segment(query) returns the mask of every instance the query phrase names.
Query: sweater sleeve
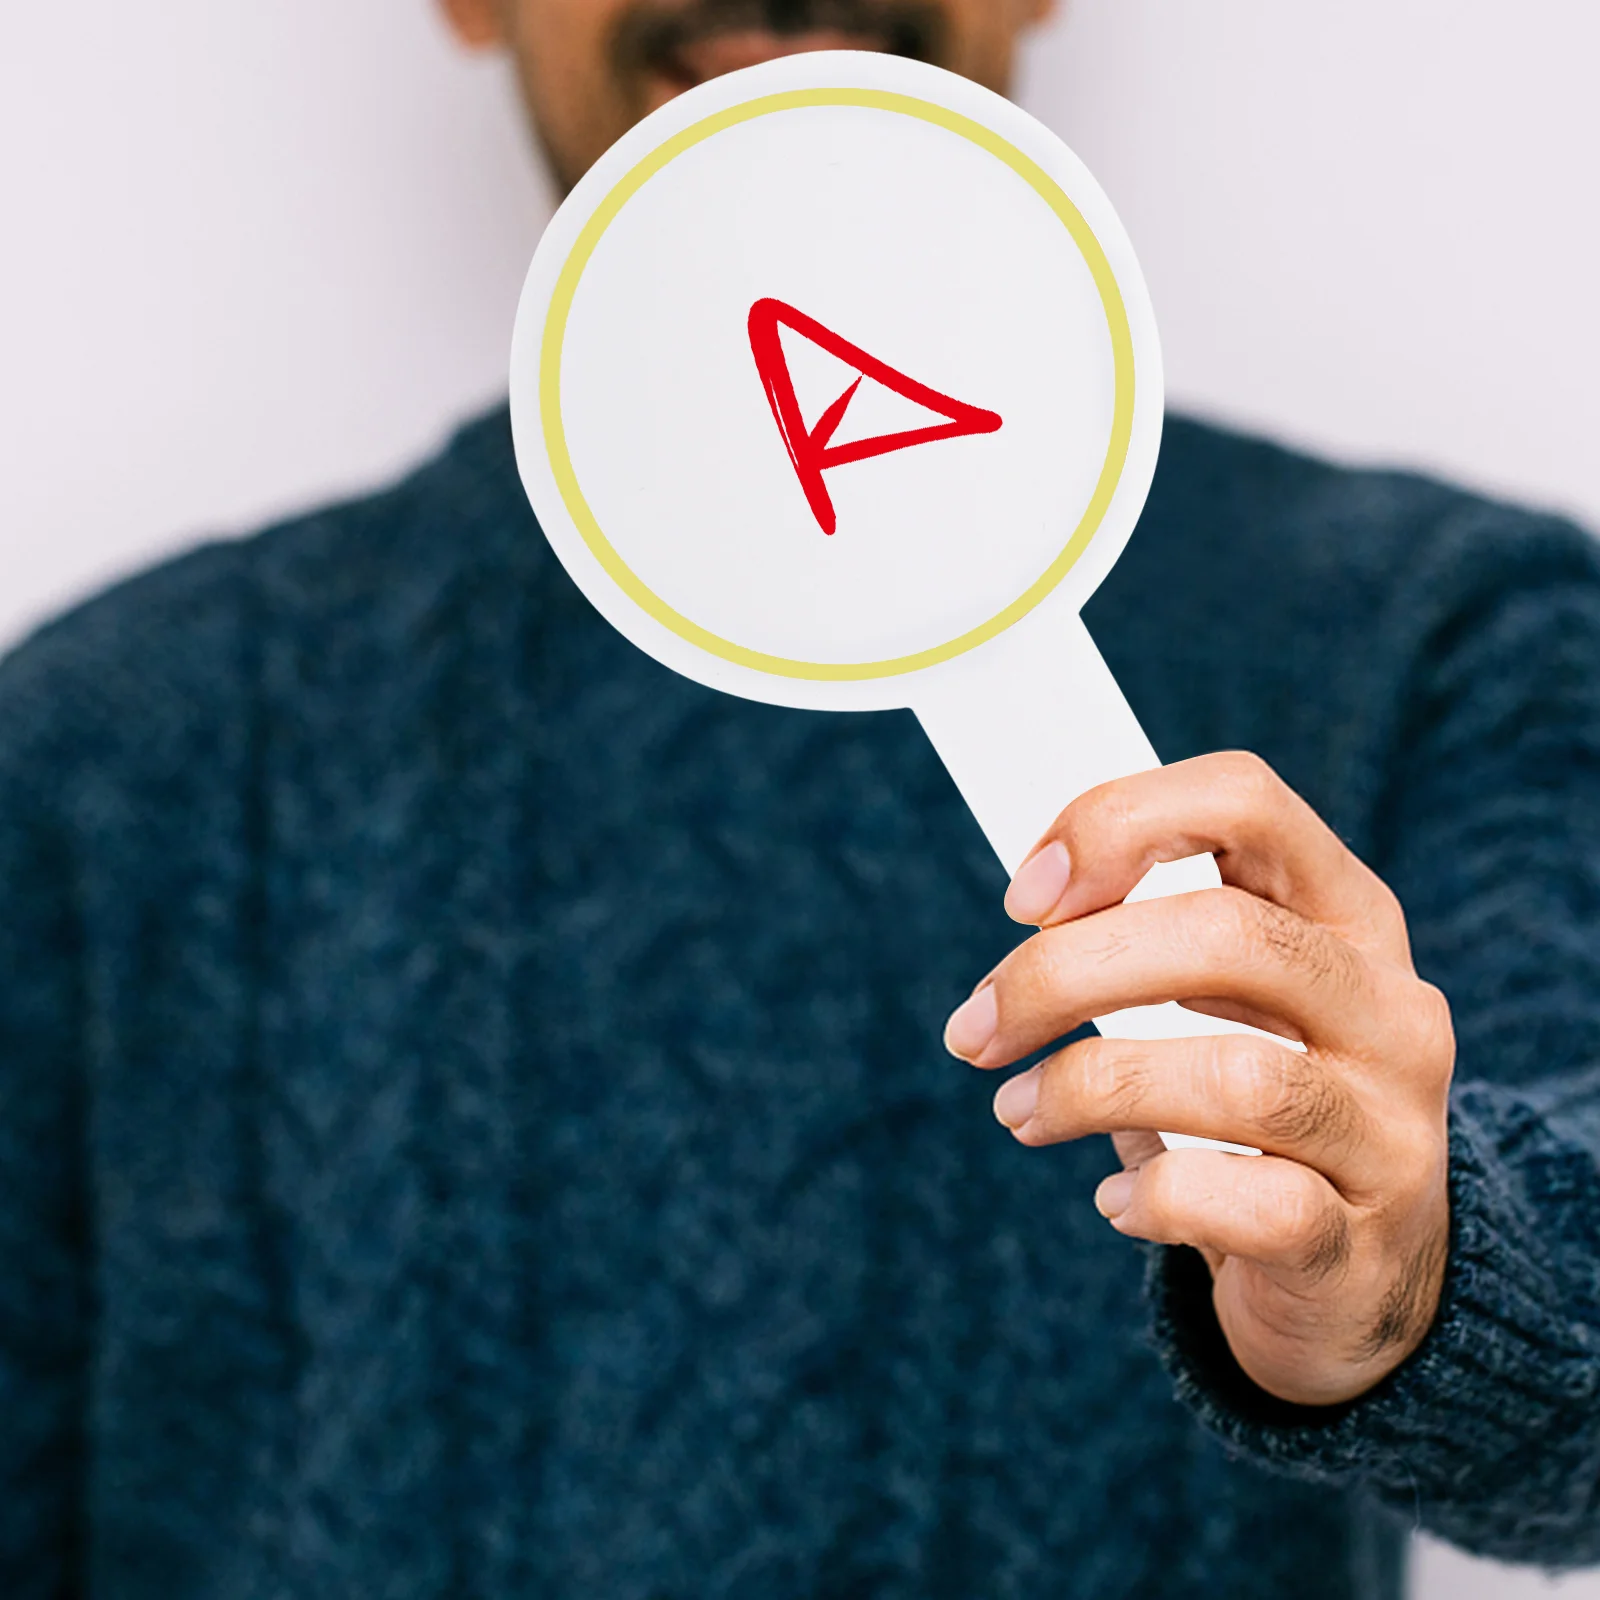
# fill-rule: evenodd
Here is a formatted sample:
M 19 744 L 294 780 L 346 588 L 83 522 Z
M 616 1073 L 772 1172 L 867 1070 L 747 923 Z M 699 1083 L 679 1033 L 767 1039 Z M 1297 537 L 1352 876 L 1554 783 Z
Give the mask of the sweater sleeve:
M 1600 996 L 1600 559 L 1587 539 L 1571 530 L 1500 518 L 1480 507 L 1405 603 L 1429 622 L 1417 638 L 1369 855 L 1407 908 L 1419 970 L 1450 998 L 1459 1044 L 1450 1122 L 1452 1241 L 1442 1305 L 1426 1341 L 1400 1369 L 1358 1401 L 1325 1411 L 1290 1407 L 1256 1388 L 1233 1360 L 1211 1308 L 1209 1272 L 1192 1250 L 1152 1251 L 1150 1280 L 1157 1344 L 1183 1399 L 1234 1452 L 1281 1473 L 1366 1490 L 1435 1534 L 1483 1555 L 1555 1566 L 1600 1562 Z
M 23 1600 L 58 1600 L 81 1591 L 79 1566 L 88 1278 L 82 1156 L 85 1133 L 79 1051 L 78 939 L 72 905 L 72 879 L 49 795 L 48 762 L 39 756 L 32 702 L 14 662 L 0 665 L 0 1067 L 0 1466 L 0 1593 Z

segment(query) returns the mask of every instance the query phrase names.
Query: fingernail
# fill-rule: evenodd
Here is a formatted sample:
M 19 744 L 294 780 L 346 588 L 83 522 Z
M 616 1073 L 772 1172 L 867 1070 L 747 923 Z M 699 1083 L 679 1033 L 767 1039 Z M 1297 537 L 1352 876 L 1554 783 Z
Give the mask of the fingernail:
M 1095 1195 L 1095 1203 L 1100 1214 L 1108 1220 L 1114 1220 L 1121 1216 L 1131 1204 L 1138 1175 L 1138 1168 L 1123 1171 L 1113 1175 L 1102 1182 Z
M 1034 1068 L 1007 1081 L 999 1090 L 994 1101 L 995 1115 L 1002 1124 L 1013 1131 L 1021 1129 L 1034 1115 L 1039 1101 L 1041 1069 Z
M 955 1011 L 948 1021 L 945 1036 L 946 1049 L 959 1058 L 970 1061 L 979 1057 L 995 1035 L 998 1023 L 997 999 L 992 984 L 987 984 Z
M 1071 874 L 1070 857 L 1064 845 L 1057 841 L 1053 841 L 1023 865 L 1009 887 L 1004 904 L 1007 914 L 1020 923 L 1038 926 L 1046 921 L 1065 893 Z

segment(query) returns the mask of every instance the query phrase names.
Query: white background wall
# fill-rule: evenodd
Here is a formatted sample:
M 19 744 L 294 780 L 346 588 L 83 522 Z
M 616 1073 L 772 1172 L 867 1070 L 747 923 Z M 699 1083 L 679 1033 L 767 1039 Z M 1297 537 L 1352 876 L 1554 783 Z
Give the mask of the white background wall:
M 64 602 L 203 534 L 240 531 L 294 507 L 378 482 L 436 442 L 452 421 L 499 393 L 515 296 L 548 204 L 499 70 L 456 58 L 420 0 L 78 0 L 7 9 L 0 52 L 0 644 Z M 1274 0 L 1080 0 L 1029 56 L 1022 97 L 1084 155 L 1116 199 L 1144 257 L 1163 324 L 1172 388 L 1181 401 L 1351 459 L 1410 462 L 1600 521 L 1600 341 L 1599 100 L 1600 10 L 1587 0 L 1352 0 L 1315 6 Z M 1416 1589 L 1435 1600 L 1556 1593 L 1537 1575 L 1497 1573 L 1425 1549 Z M 1600 1598 L 1598 1577 L 1567 1579 L 1559 1593 Z

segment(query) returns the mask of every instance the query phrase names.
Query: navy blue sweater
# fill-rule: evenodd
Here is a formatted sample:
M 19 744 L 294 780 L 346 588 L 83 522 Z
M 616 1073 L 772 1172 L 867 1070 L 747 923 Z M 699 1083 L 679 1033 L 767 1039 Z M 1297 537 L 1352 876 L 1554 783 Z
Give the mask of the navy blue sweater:
M 1091 628 L 1165 757 L 1241 745 L 1263 753 L 1400 893 L 1422 969 L 1452 1000 L 1461 1045 L 1453 1118 L 1454 1240 L 1442 1312 L 1423 1348 L 1374 1393 L 1327 1414 L 1274 1404 L 1240 1375 L 1219 1335 L 1197 1256 L 1130 1245 L 1093 1212 L 1108 1144 L 1025 1151 L 990 1116 L 993 1081 L 947 1059 L 938 1036 L 949 1009 L 1020 935 L 1001 913 L 1002 873 L 910 714 L 821 717 L 724 699 L 666 673 L 601 624 L 556 565 L 525 508 L 499 413 L 393 492 L 186 557 L 48 627 L 0 669 L 0 1593 L 10 1599 L 910 1597 L 1391 1596 L 1409 1524 L 1513 1560 L 1600 1560 L 1600 562 L 1582 535 L 1408 477 L 1352 474 L 1176 421 L 1142 529 L 1088 614 Z

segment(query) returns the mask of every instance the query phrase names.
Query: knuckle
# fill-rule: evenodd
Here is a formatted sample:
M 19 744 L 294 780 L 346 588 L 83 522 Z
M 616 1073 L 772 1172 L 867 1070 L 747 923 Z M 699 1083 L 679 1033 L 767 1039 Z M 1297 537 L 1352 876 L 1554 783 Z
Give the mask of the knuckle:
M 1259 936 L 1253 897 L 1247 891 L 1225 886 L 1180 896 L 1163 906 L 1163 912 L 1174 935 L 1206 966 L 1236 965 L 1242 953 L 1253 949 Z
M 1292 1148 L 1336 1149 L 1348 1145 L 1355 1131 L 1356 1109 L 1350 1096 L 1313 1058 L 1258 1039 L 1245 1038 L 1234 1046 L 1241 1060 L 1236 1070 L 1243 1081 L 1246 1113 L 1270 1145 Z
M 1138 1188 L 1141 1209 L 1148 1218 L 1159 1223 L 1167 1223 L 1187 1215 L 1193 1206 L 1189 1190 L 1187 1163 L 1171 1160 L 1172 1151 L 1150 1160 L 1142 1169 Z
M 1266 900 L 1257 900 L 1254 907 L 1255 931 L 1263 949 L 1272 959 L 1297 968 L 1316 967 L 1323 961 L 1322 949 L 1324 942 L 1306 919 Z
M 1447 1081 L 1453 1068 L 1456 1046 L 1451 1007 L 1445 995 L 1432 984 L 1419 980 L 1416 987 L 1415 1025 L 1417 1037 L 1414 1049 L 1419 1066 L 1431 1077 L 1438 1076 Z
M 1258 969 L 1287 963 L 1297 965 L 1315 961 L 1316 934 L 1303 919 L 1245 890 L 1230 886 L 1190 896 L 1191 938 L 1208 965 L 1219 970 L 1244 966 Z
M 1083 1075 L 1084 1091 L 1091 1104 L 1110 1121 L 1133 1123 L 1148 1098 L 1152 1075 L 1151 1062 L 1147 1053 L 1131 1050 L 1117 1042 L 1108 1048 L 1104 1044 L 1087 1052 Z
M 1002 964 L 998 981 L 1003 981 L 1001 1012 L 1003 1018 L 1008 1008 L 1015 1014 L 1040 1014 L 1059 1009 L 1064 996 L 1070 992 L 1076 968 L 1069 936 L 1063 930 L 1053 929 L 1035 934 Z
M 1286 967 L 1301 974 L 1315 984 L 1339 983 L 1347 984 L 1355 980 L 1352 965 L 1354 954 L 1348 947 L 1298 913 L 1259 898 L 1253 902 L 1259 953 L 1267 962 Z
M 1234 794 L 1241 809 L 1247 813 L 1253 813 L 1280 803 L 1286 791 L 1283 781 L 1265 759 L 1251 751 L 1237 750 L 1222 753 L 1215 758 L 1220 776 Z
M 1328 1204 L 1304 1182 L 1279 1182 L 1266 1185 L 1258 1196 L 1257 1222 L 1277 1249 L 1290 1256 L 1309 1277 L 1318 1282 L 1344 1266 L 1349 1259 L 1351 1247 L 1349 1222 L 1340 1207 Z
M 1068 811 L 1074 836 L 1080 840 L 1112 841 L 1125 837 L 1134 827 L 1136 819 L 1134 806 L 1126 786 L 1118 781 L 1101 785 L 1081 797 Z

